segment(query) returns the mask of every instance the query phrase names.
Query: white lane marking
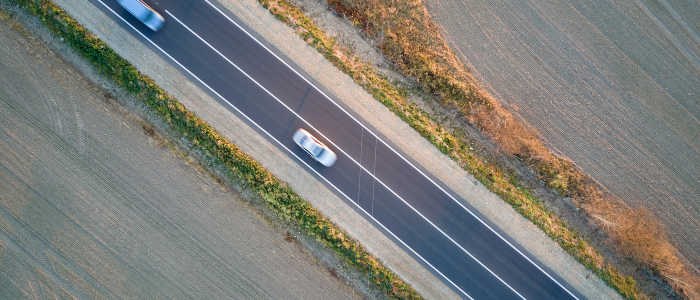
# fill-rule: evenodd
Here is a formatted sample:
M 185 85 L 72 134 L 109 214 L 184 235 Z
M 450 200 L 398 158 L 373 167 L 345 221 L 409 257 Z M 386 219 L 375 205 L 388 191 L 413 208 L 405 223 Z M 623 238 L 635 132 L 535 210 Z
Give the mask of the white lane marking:
M 387 147 L 392 150 L 395 154 L 403 159 L 407 163 L 442 191 L 449 197 L 495 234 L 531 263 L 553 281 L 573 297 L 578 299 L 574 294 L 567 289 L 528 257 L 504 238 L 497 232 L 451 195 L 425 174 L 408 160 L 370 130 L 331 98 L 318 88 L 312 83 L 283 60 L 251 34 L 210 2 L 209 0 L 204 0 L 206 2 L 261 46 L 274 56 L 281 62 L 320 93 L 344 112 L 361 126 L 366 129 Z M 338 147 L 320 132 L 318 133 L 336 147 Z
M 324 136 L 331 143 L 347 157 L 359 166 L 394 195 L 436 229 L 474 260 L 516 294 L 523 299 L 525 298 L 487 267 L 437 226 L 431 222 L 428 218 L 424 216 L 400 196 L 372 174 L 359 163 L 338 146 L 332 143 L 332 141 Z M 240 68 L 207 42 L 168 11 L 166 10 L 167 14 L 174 19 L 195 36 L 238 70 L 292 113 L 298 118 L 315 131 L 322 135 L 317 129 L 304 119 L 277 97 Z M 243 114 L 237 108 L 236 110 Z M 271 135 L 270 137 L 274 139 Z M 246 116 L 250 120 L 252 120 Z
M 360 122 L 314 85 L 239 25 L 207 0 L 204 0 L 210 5 L 289 68 L 310 85 L 344 112 L 361 126 L 366 129 L 386 146 L 442 191 L 505 242 L 568 293 L 577 300 L 578 298 L 520 251 L 458 201 L 416 167 L 409 161 L 375 134 L 369 130 Z M 465 249 L 409 204 L 402 198 L 372 174 L 324 135 L 298 115 L 241 69 L 230 61 L 217 50 L 210 45 L 166 10 L 167 13 L 225 59 L 260 87 L 322 136 L 369 174 L 377 181 L 414 211 L 472 258 L 521 298 L 526 299 L 473 256 Z M 352 202 L 355 203 L 351 199 L 326 179 L 268 133 L 264 129 L 243 113 L 187 69 L 170 55 L 139 31 L 100 0 L 97 0 L 104 6 L 148 41 L 196 79 L 260 129 L 308 167 Z M 472 299 L 470 296 L 417 253 L 361 207 L 357 206 L 359 208 L 416 255 L 439 274 L 468 297 Z
M 100 0 L 96 0 L 99 2 L 120 19 L 129 26 L 146 40 L 159 50 L 194 78 L 234 109 L 267 135 L 271 139 L 273 140 L 311 170 L 318 176 L 335 189 L 347 199 L 353 203 L 352 199 L 345 194 L 327 179 L 319 173 L 292 151 L 275 138 L 226 99 L 200 79 L 156 44 L 124 19 L 103 2 Z M 362 207 L 355 203 L 355 205 L 378 224 L 386 231 L 429 266 L 449 282 L 470 299 L 474 300 L 471 296 L 464 291 L 414 250 L 376 219 L 365 211 Z M 172 16 L 167 10 L 165 11 Z

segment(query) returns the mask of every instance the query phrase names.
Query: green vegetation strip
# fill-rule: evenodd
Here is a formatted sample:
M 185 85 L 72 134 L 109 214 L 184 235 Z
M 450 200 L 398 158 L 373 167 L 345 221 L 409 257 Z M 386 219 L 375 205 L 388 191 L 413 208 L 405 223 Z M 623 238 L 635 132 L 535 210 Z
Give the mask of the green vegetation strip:
M 514 177 L 510 176 L 494 165 L 489 164 L 470 151 L 466 140 L 455 137 L 429 117 L 427 113 L 408 100 L 408 91 L 393 84 L 384 76 L 378 74 L 372 66 L 362 62 L 348 50 L 336 44 L 335 40 L 315 25 L 299 8 L 284 0 L 257 0 L 279 20 L 283 21 L 298 33 L 300 37 L 361 86 L 377 100 L 382 103 L 445 154 L 457 161 L 466 171 L 473 175 L 488 188 L 503 199 L 521 214 L 542 230 L 577 260 L 626 298 L 633 299 L 645 297 L 638 292 L 636 281 L 630 276 L 626 277 L 617 272 L 614 267 L 604 262 L 600 253 L 578 235 L 575 231 L 568 229 L 565 223 L 544 207 L 540 201 L 518 185 Z
M 81 55 L 95 66 L 101 74 L 109 78 L 142 101 L 167 123 L 181 137 L 185 137 L 196 147 L 206 150 L 208 155 L 215 157 L 236 174 L 243 185 L 256 193 L 266 202 L 266 208 L 270 210 L 283 221 L 287 222 L 333 251 L 348 265 L 365 274 L 376 287 L 394 299 L 423 299 L 420 295 L 396 275 L 385 267 L 375 258 L 368 254 L 362 246 L 332 223 L 317 210 L 301 198 L 290 188 L 283 184 L 257 162 L 215 131 L 210 126 L 157 86 L 152 79 L 141 73 L 96 36 L 91 34 L 58 6 L 47 0 L 12 0 L 36 16 L 57 36 L 62 38 Z

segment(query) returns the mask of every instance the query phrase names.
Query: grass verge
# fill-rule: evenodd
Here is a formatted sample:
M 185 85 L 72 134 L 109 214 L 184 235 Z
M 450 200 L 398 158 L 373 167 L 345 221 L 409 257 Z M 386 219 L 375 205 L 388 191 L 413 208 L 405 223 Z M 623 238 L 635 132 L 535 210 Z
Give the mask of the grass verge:
M 447 45 L 422 2 L 409 1 L 327 0 L 331 8 L 345 17 L 369 36 L 381 41 L 380 50 L 404 75 L 415 80 L 423 92 L 434 96 L 444 107 L 457 112 L 498 143 L 500 149 L 529 163 L 550 188 L 562 195 L 572 197 L 572 201 L 600 228 L 614 241 L 619 255 L 635 260 L 639 268 L 648 268 L 661 277 L 681 296 L 694 299 L 700 295 L 700 279 L 693 275 L 676 255 L 677 251 L 669 242 L 660 223 L 644 209 L 631 209 L 614 196 L 604 194 L 594 180 L 580 171 L 569 161 L 557 157 L 546 148 L 536 133 L 517 121 L 515 117 L 488 94 L 478 88 L 473 77 Z M 638 291 L 636 281 L 630 276 L 624 276 L 606 261 L 601 254 L 562 221 L 544 207 L 541 202 L 520 186 L 517 179 L 495 164 L 488 164 L 468 147 L 467 141 L 452 134 L 408 99 L 406 89 L 398 87 L 374 70 L 371 65 L 362 62 L 347 49 L 336 44 L 335 40 L 320 29 L 298 8 L 285 0 L 257 0 L 272 14 L 295 30 L 299 36 L 345 73 L 445 154 L 449 156 L 541 229 L 576 259 L 628 299 L 647 298 Z
M 283 222 L 293 226 L 334 252 L 346 265 L 367 276 L 375 287 L 393 299 L 423 299 L 419 294 L 371 255 L 355 240 L 332 223 L 317 210 L 301 198 L 290 188 L 281 182 L 250 157 L 215 131 L 210 126 L 157 86 L 152 79 L 143 74 L 116 53 L 107 45 L 89 32 L 59 7 L 49 0 L 12 0 L 40 19 L 45 26 L 57 36 L 61 38 L 98 70 L 100 74 L 109 78 L 127 91 L 134 95 L 169 125 L 171 130 L 181 137 L 185 138 L 195 147 L 205 151 L 207 155 L 217 159 L 233 173 L 244 187 L 252 191 L 264 201 L 265 207 Z

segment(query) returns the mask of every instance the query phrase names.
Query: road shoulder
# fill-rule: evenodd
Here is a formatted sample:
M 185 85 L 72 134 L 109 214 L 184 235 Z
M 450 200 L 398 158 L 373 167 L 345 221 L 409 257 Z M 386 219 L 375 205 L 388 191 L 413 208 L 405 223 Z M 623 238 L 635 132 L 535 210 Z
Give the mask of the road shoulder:
M 302 69 L 315 81 L 329 89 L 342 103 L 353 110 L 400 148 L 425 167 L 521 245 L 587 297 L 598 298 L 602 295 L 618 296 L 598 279 L 574 260 L 555 243 L 501 200 L 479 184 L 474 185 L 475 179 L 450 159 L 442 154 L 353 82 L 302 41 L 285 25 L 277 21 L 255 1 L 225 2 L 221 3 Z M 439 280 L 383 235 L 301 167 L 211 98 L 90 3 L 83 0 L 57 0 L 58 4 L 140 70 L 152 78 L 161 86 L 223 135 L 251 155 L 277 177 L 286 182 L 301 196 L 367 247 L 368 251 L 381 259 L 389 268 L 415 287 L 417 291 L 427 298 L 456 298 L 457 296 Z

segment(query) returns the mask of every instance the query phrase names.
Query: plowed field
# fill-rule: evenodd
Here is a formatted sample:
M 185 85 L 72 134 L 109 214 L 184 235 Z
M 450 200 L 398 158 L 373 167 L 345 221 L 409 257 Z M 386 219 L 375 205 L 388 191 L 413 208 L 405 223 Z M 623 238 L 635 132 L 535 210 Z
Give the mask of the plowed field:
M 700 129 L 700 2 L 672 0 L 543 1 L 480 0 L 474 1 L 428 0 L 427 4 L 448 41 L 493 94 L 529 123 L 538 129 L 552 148 L 570 159 L 633 207 L 646 206 L 663 220 L 671 235 L 671 240 L 696 267 L 700 265 Z

